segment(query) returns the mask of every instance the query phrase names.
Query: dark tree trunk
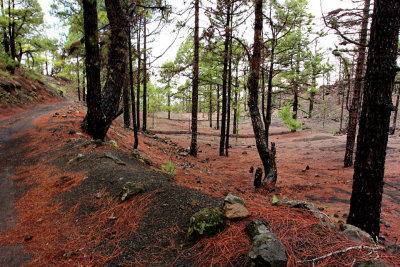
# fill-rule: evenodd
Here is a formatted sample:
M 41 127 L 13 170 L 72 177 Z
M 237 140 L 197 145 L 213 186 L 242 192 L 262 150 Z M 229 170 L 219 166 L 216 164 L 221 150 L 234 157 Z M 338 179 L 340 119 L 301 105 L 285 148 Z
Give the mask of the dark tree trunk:
M 79 62 L 79 58 L 77 55 L 76 59 L 77 63 L 77 87 L 78 99 L 79 103 L 81 101 L 80 90 L 80 69 Z
M 16 48 L 15 27 L 15 23 L 11 13 L 12 13 L 11 10 L 16 10 L 15 9 L 15 4 L 14 0 L 12 0 L 12 9 L 11 8 L 11 3 L 9 0 L 9 35 L 11 58 L 15 61 L 17 57 Z
M 340 120 L 339 133 L 342 133 L 343 123 L 344 106 L 345 100 L 345 94 L 344 90 L 345 91 L 343 88 L 342 93 L 343 91 L 342 99 L 341 107 Z
M 234 110 L 234 114 L 233 119 L 234 117 L 233 124 L 233 134 L 236 134 L 238 131 L 238 117 L 237 119 L 238 113 L 238 89 L 239 91 L 238 84 L 238 64 L 236 67 L 235 85 L 235 95 Z
M 361 94 L 362 85 L 364 69 L 364 65 L 366 53 L 366 48 L 363 46 L 358 46 L 358 56 L 356 70 L 355 79 L 355 83 L 351 105 L 349 113 L 349 117 L 347 134 L 346 147 L 344 162 L 344 167 L 349 167 L 353 165 L 353 157 L 357 125 Z M 365 4 L 363 12 L 363 17 L 360 36 L 360 44 L 366 45 L 367 41 L 368 27 L 368 22 L 370 6 L 370 0 L 365 0 Z
M 4 50 L 7 55 L 9 55 L 10 51 L 9 42 L 9 38 L 7 34 L 7 30 L 5 26 L 2 27 L 3 33 L 3 40 Z M 5 17 L 4 2 L 5 1 L 1 0 L 1 8 L 2 16 Z
M 134 84 L 133 75 L 133 70 L 132 53 L 131 32 L 130 24 L 129 23 L 128 32 L 128 39 L 129 65 L 129 72 L 130 90 L 131 100 L 132 124 L 134 132 L 134 147 L 132 148 L 137 149 L 138 147 L 138 130 L 136 122 L 136 110 L 135 105 L 136 105 L 134 89 L 133 82 Z
M 137 51 L 138 55 L 137 79 L 137 95 L 136 112 L 137 112 L 136 116 L 137 116 L 136 120 L 137 124 L 137 128 L 140 129 L 140 96 L 141 76 L 141 71 L 142 73 L 141 64 L 141 45 L 140 47 L 141 40 L 140 36 L 141 28 L 141 21 L 140 17 L 138 22 L 137 39 Z
M 86 67 L 87 88 L 87 104 L 88 110 L 85 119 L 82 123 L 82 128 L 96 139 L 104 139 L 102 127 L 103 120 L 101 115 L 102 111 L 100 106 L 101 100 L 100 69 L 98 39 L 98 30 L 97 7 L 97 1 L 88 0 L 84 0 L 83 3 L 84 30 L 85 34 L 85 49 L 86 59 L 85 63 Z
M 252 54 L 250 62 L 250 72 L 248 80 L 249 97 L 248 102 L 256 144 L 257 149 L 265 171 L 265 179 L 270 183 L 274 184 L 277 178 L 277 174 L 274 153 L 268 149 L 268 143 L 265 143 L 267 139 L 258 105 L 259 82 L 261 59 L 261 52 L 263 41 L 261 38 L 263 24 L 262 5 L 263 0 L 255 0 L 255 17 L 253 54 Z
M 99 52 L 97 41 L 97 11 L 96 7 L 97 1 L 83 0 L 84 12 L 85 44 L 87 60 L 88 91 L 94 91 L 89 95 L 88 112 L 82 124 L 82 129 L 94 138 L 104 140 L 107 132 L 113 120 L 118 117 L 121 113 L 118 109 L 120 100 L 122 87 L 124 86 L 126 73 L 127 43 L 127 37 L 126 32 L 127 22 L 126 17 L 121 15 L 123 12 L 119 1 L 105 0 L 107 14 L 111 28 L 108 69 L 107 78 L 102 94 L 100 91 L 100 75 Z
M 86 81 L 85 83 L 86 77 L 86 69 L 84 66 L 83 71 L 82 86 L 82 99 L 85 104 L 87 100 L 86 93 Z M 86 66 L 86 59 L 84 63 Z
M 384 178 L 385 161 L 391 112 L 394 108 L 392 102 L 392 92 L 396 71 L 396 63 L 400 25 L 400 0 L 376 0 L 373 13 L 364 90 L 364 97 L 359 127 L 353 182 L 353 189 L 350 204 L 350 212 L 347 222 L 368 232 L 376 241 L 380 231 L 380 217 Z
M 199 0 L 195 0 L 195 19 L 194 42 L 194 52 L 193 73 L 193 77 L 192 100 L 192 128 L 191 126 L 192 133 L 190 149 L 189 154 L 193 156 L 197 157 L 197 124 L 198 102 L 198 87 L 199 79 L 198 81 L 199 71 Z
M 217 85 L 217 125 L 216 129 L 218 130 L 220 127 L 220 87 L 221 86 Z
M 399 106 L 400 94 L 400 87 L 397 87 L 397 92 L 396 103 L 394 113 L 393 120 L 392 129 L 390 133 L 390 134 L 394 134 L 396 129 L 396 124 L 398 113 Z
M 212 85 L 210 84 L 209 102 L 209 116 L 210 124 L 210 128 L 212 128 L 212 118 L 213 120 L 212 115 L 213 111 L 212 106 Z
M 170 121 L 171 117 L 171 94 L 169 91 L 167 96 L 168 104 L 167 102 L 168 108 L 168 118 Z
M 230 24 L 230 6 L 231 5 L 227 4 L 227 14 L 226 19 L 227 17 L 225 28 L 224 54 L 223 76 L 222 78 L 223 82 L 222 87 L 222 97 L 221 130 L 220 142 L 219 153 L 220 156 L 224 156 L 225 139 L 226 131 L 226 126 L 227 104 L 227 85 L 229 56 L 229 52 L 230 30 L 229 28 Z
M 143 98 L 142 104 L 143 102 L 142 117 L 143 115 L 142 124 L 142 128 L 143 132 L 146 132 L 147 128 L 147 50 L 146 52 L 147 46 L 147 20 L 145 16 L 144 21 L 144 48 L 143 67 L 143 95 L 142 100 Z
M 229 61 L 228 66 L 229 64 L 228 71 L 228 86 L 227 105 L 227 123 L 226 132 L 225 151 L 225 156 L 229 156 L 229 144 L 230 130 L 231 110 L 231 101 L 232 81 L 232 39 L 230 36 L 229 47 Z M 230 30 L 232 27 L 232 14 L 230 14 L 231 18 L 231 23 Z
M 271 40 L 273 45 L 271 49 L 270 56 L 270 66 L 268 74 L 268 88 L 267 105 L 266 124 L 265 126 L 266 142 L 268 145 L 269 135 L 269 128 L 271 124 L 272 110 L 272 82 L 274 69 L 275 51 L 275 40 Z
M 130 94 L 127 81 L 123 87 L 123 103 L 124 121 L 124 128 L 129 128 L 130 126 L 130 111 L 129 104 Z

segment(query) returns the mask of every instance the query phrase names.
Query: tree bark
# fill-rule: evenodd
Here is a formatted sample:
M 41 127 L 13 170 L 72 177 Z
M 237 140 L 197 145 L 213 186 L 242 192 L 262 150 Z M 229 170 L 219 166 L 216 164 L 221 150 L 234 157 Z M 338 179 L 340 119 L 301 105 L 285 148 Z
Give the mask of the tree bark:
M 396 128 L 396 124 L 398 113 L 399 106 L 400 94 L 400 87 L 397 87 L 397 92 L 396 103 L 394 113 L 392 127 L 392 129 L 390 133 L 391 134 L 393 135 L 395 132 Z
M 366 48 L 363 46 L 358 46 L 358 55 L 356 69 L 355 79 L 355 83 L 351 105 L 349 113 L 349 118 L 346 143 L 346 148 L 344 162 L 344 167 L 349 167 L 353 165 L 353 157 L 358 117 L 360 103 L 362 86 L 364 69 L 364 65 L 366 54 Z M 368 27 L 368 22 L 370 6 L 370 0 L 365 0 L 365 3 L 363 13 L 363 18 L 361 27 L 360 40 L 360 44 L 366 45 L 367 41 Z
M 79 60 L 79 56 L 76 57 L 77 65 L 77 87 L 78 99 L 79 103 L 81 101 L 80 90 L 80 71 Z
M 210 84 L 209 102 L 209 116 L 210 124 L 210 128 L 212 128 L 212 116 L 213 112 L 212 105 L 212 85 Z
M 238 89 L 239 91 L 238 84 L 238 64 L 236 67 L 235 85 L 235 97 L 234 108 L 234 112 L 233 119 L 234 117 L 233 124 L 233 134 L 237 134 L 238 130 L 238 117 L 237 119 L 238 111 Z
M 197 158 L 197 124 L 198 102 L 198 87 L 199 79 L 198 81 L 199 69 L 199 0 L 195 0 L 195 19 L 194 42 L 194 53 L 193 72 L 193 76 L 192 99 L 192 125 L 191 129 L 192 131 L 191 144 L 189 154 Z
M 219 100 L 220 96 L 220 87 L 218 83 L 217 88 L 217 124 L 216 129 L 219 130 L 220 126 L 220 98 Z
M 4 50 L 7 55 L 10 55 L 9 38 L 7 34 L 7 30 L 5 26 L 2 27 L 3 33 L 3 40 Z M 5 19 L 4 1 L 5 0 L 1 0 L 1 9 L 2 15 Z
M 391 111 L 393 110 L 392 97 L 392 92 L 396 71 L 396 63 L 400 25 L 400 2 L 396 0 L 376 0 L 373 13 L 365 80 L 363 106 L 360 121 L 353 180 L 353 189 L 350 204 L 350 210 L 347 222 L 360 228 L 371 234 L 376 241 L 380 231 L 380 215 L 382 199 L 385 162 Z
M 254 38 L 253 53 L 250 62 L 250 72 L 248 80 L 249 97 L 248 102 L 256 144 L 257 149 L 265 171 L 265 180 L 270 183 L 274 184 L 277 179 L 277 174 L 274 153 L 268 149 L 268 143 L 266 143 L 267 138 L 266 135 L 258 106 L 259 80 L 260 72 L 261 52 L 263 41 L 261 38 L 263 25 L 262 0 L 255 0 L 255 15 Z
M 130 126 L 130 110 L 129 105 L 130 93 L 130 89 L 128 88 L 128 84 L 127 81 L 123 87 L 123 103 L 124 121 L 124 128 L 129 128 Z
M 228 74 L 228 80 L 227 109 L 227 124 L 226 131 L 225 152 L 225 156 L 229 156 L 229 144 L 230 130 L 231 110 L 231 101 L 232 81 L 232 40 L 231 35 L 230 33 L 229 44 L 229 53 Z M 230 29 L 232 29 L 232 20 L 233 18 L 231 12 L 230 14 L 228 14 L 232 17 L 230 19 L 231 23 L 230 25 Z
M 225 139 L 226 129 L 227 98 L 226 93 L 227 95 L 227 83 L 228 71 L 229 53 L 230 28 L 229 30 L 230 23 L 230 7 L 229 3 L 226 3 L 227 7 L 227 18 L 225 28 L 224 54 L 223 76 L 222 78 L 223 82 L 222 87 L 222 96 L 221 129 L 220 143 L 219 152 L 219 156 L 224 156 Z
M 137 118 L 136 120 L 137 124 L 137 128 L 140 129 L 140 98 L 141 74 L 141 47 L 140 45 L 141 41 L 140 34 L 141 24 L 141 20 L 140 17 L 138 22 L 137 39 L 137 51 L 138 55 L 137 79 L 137 98 L 136 109 L 137 115 L 136 113 Z
M 147 50 L 146 52 L 147 46 L 147 20 L 145 16 L 144 21 L 144 48 L 143 67 L 143 94 L 142 101 L 143 105 L 142 114 L 143 117 L 142 122 L 142 128 L 143 132 L 146 132 L 147 128 Z
M 126 28 L 128 24 L 119 1 L 105 0 L 107 15 L 110 22 L 110 27 L 111 31 L 110 38 L 110 47 L 108 57 L 109 61 L 107 65 L 108 69 L 107 77 L 102 94 L 100 91 L 100 72 L 99 51 L 97 33 L 97 9 L 96 7 L 97 1 L 93 0 L 83 0 L 84 12 L 85 45 L 87 60 L 88 91 L 93 91 L 88 97 L 88 112 L 84 120 L 81 125 L 83 130 L 96 139 L 104 140 L 107 132 L 113 120 L 120 115 L 119 106 L 122 88 L 125 82 L 126 70 L 127 46 L 127 39 Z
M 136 105 L 134 89 L 133 84 L 134 83 L 133 76 L 133 72 L 132 51 L 131 32 L 131 28 L 129 23 L 128 30 L 128 39 L 129 67 L 130 88 L 131 101 L 132 123 L 132 124 L 134 132 L 134 144 L 133 148 L 136 149 L 138 148 L 138 130 L 136 122 L 136 110 L 135 105 Z

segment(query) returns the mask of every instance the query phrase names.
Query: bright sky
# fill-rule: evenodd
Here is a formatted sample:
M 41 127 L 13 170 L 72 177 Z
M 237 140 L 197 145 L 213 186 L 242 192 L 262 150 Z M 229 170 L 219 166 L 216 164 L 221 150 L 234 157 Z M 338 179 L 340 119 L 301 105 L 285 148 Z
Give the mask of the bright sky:
M 317 27 L 322 27 L 323 23 L 321 19 L 321 2 L 323 11 L 325 14 L 330 11 L 339 8 L 348 6 L 351 1 L 349 0 L 309 0 L 309 11 L 316 17 L 315 22 Z M 38 0 L 45 14 L 45 22 L 50 25 L 50 27 L 47 32 L 49 37 L 60 39 L 60 32 L 67 32 L 67 29 L 61 27 L 61 23 L 49 14 L 50 6 L 54 0 Z M 163 53 L 173 40 L 176 34 L 171 33 L 173 26 L 172 25 L 164 30 L 161 35 L 156 37 L 154 42 L 151 44 L 153 56 L 157 56 Z M 155 66 L 161 66 L 163 62 L 170 60 L 174 60 L 177 51 L 180 45 L 183 41 L 183 38 L 187 36 L 187 32 L 181 35 L 182 38 L 177 40 L 173 46 L 165 53 L 166 54 L 154 63 Z M 331 35 L 323 38 L 319 43 L 323 48 L 334 47 L 334 44 L 338 42 L 336 35 Z M 185 0 L 169 0 L 168 2 L 174 6 L 180 7 L 184 6 L 183 1 Z M 248 34 L 252 34 L 250 30 Z

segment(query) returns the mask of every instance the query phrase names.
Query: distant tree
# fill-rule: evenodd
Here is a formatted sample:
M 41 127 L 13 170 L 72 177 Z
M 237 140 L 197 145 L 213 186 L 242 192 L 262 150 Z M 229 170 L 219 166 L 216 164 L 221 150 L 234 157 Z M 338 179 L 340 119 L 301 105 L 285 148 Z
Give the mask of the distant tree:
M 392 99 L 392 92 L 396 71 L 400 68 L 396 67 L 400 25 L 400 2 L 396 0 L 376 0 L 373 13 L 365 79 L 364 95 L 358 135 L 356 156 L 354 170 L 352 195 L 350 202 L 350 210 L 347 222 L 360 228 L 371 234 L 376 241 L 379 236 L 380 230 L 380 217 L 384 180 L 385 161 L 391 112 L 393 108 Z

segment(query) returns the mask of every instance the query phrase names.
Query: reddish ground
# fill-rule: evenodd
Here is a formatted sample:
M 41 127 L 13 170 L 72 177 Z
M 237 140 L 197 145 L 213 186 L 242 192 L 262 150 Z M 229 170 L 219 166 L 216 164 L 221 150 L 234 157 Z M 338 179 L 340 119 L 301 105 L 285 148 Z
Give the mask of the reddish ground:
M 189 125 L 186 114 L 172 114 L 173 120 L 167 120 L 165 113 L 159 113 L 155 119 L 149 118 L 148 129 L 158 134 L 139 134 L 139 152 L 153 162 L 152 169 L 159 170 L 171 159 L 177 171 L 174 181 L 166 181 L 161 173 L 151 172 L 118 150 L 109 147 L 93 148 L 83 148 L 82 143 L 89 138 L 80 132 L 79 123 L 86 112 L 81 104 L 74 103 L 40 117 L 29 132 L 14 137 L 18 150 L 15 157 L 24 160 L 22 166 L 16 166 L 12 178 L 23 194 L 17 198 L 16 208 L 18 212 L 17 224 L 9 230 L 1 232 L 0 243 L 9 245 L 24 244 L 32 257 L 31 265 L 64 265 L 77 264 L 90 265 L 119 264 L 141 266 L 157 265 L 236 266 L 244 265 L 250 242 L 243 231 L 245 224 L 254 219 L 266 219 L 286 247 L 290 266 L 312 265 L 299 262 L 356 245 L 332 228 L 312 228 L 320 222 L 304 210 L 275 207 L 270 204 L 273 196 L 312 201 L 332 222 L 345 221 L 349 206 L 353 168 L 342 169 L 345 136 L 334 136 L 329 129 L 321 128 L 321 120 L 317 118 L 306 122 L 306 126 L 312 129 L 289 133 L 277 119 L 273 121 L 271 141 L 276 142 L 277 151 L 278 177 L 277 190 L 272 193 L 262 190 L 255 191 L 253 185 L 254 174 L 249 174 L 249 167 L 261 167 L 248 118 L 241 120 L 239 138 L 232 136 L 229 157 L 218 157 L 219 141 L 219 130 L 209 128 L 209 121 L 200 121 L 198 142 L 200 154 L 196 159 L 179 152 L 189 147 L 190 135 L 186 133 Z M 190 214 L 202 207 L 218 203 L 211 197 L 224 197 L 228 192 L 243 197 L 252 216 L 240 222 L 229 222 L 227 229 L 214 237 L 204 239 L 192 247 L 182 246 Z M 389 139 L 382 217 L 386 225 L 382 224 L 382 234 L 386 239 L 386 244 L 396 243 L 399 237 L 400 221 L 399 169 L 400 137 L 396 134 Z M 153 184 L 159 187 L 122 205 L 116 202 L 118 179 L 129 169 L 131 175 L 148 174 L 140 181 L 160 176 Z M 352 266 L 356 260 L 380 257 L 393 266 L 400 266 L 400 257 L 365 248 L 336 255 L 317 262 L 321 266 Z M 110 129 L 107 140 L 115 140 L 123 150 L 131 152 L 133 144 L 133 130 L 123 128 L 120 117 Z M 98 158 L 105 151 L 110 151 L 127 162 L 127 166 L 116 166 Z M 68 163 L 78 153 L 84 153 L 89 159 L 80 164 Z M 167 201 L 172 195 L 179 212 L 169 209 L 167 204 L 159 201 Z M 168 224 L 172 215 L 178 218 L 176 223 Z M 337 122 L 328 121 L 329 127 L 337 127 Z M 158 229 L 146 229 L 158 224 L 164 227 Z M 70 128 L 76 132 L 69 135 Z M 184 186 L 177 190 L 176 184 Z M 57 111 L 59 116 L 51 117 Z M 197 195 L 193 200 L 188 198 Z M 183 188 L 196 189 L 191 191 Z M 182 208 L 180 202 L 185 202 Z

